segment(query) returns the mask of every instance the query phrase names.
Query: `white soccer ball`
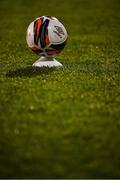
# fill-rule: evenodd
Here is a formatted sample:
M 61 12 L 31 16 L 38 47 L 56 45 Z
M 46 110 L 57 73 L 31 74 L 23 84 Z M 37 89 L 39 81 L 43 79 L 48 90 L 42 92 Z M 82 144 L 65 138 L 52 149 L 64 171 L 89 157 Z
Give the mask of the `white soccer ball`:
M 33 51 L 42 56 L 51 56 L 55 54 L 59 54 L 64 48 L 66 44 L 67 40 L 67 32 L 65 28 L 61 22 L 56 18 L 51 16 L 41 16 L 43 17 L 39 17 L 29 24 L 31 25 L 28 26 L 26 40 L 28 45 L 32 50 Z

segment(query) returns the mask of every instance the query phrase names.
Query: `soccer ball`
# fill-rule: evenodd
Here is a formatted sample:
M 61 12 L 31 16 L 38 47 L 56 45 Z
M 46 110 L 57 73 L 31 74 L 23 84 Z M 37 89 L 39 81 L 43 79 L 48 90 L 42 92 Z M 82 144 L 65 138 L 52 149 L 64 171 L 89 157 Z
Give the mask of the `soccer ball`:
M 65 28 L 61 22 L 56 18 L 51 16 L 41 16 L 43 17 L 39 17 L 29 24 L 27 31 L 26 40 L 29 48 L 36 53 L 41 56 L 51 56 L 55 54 L 59 54 L 64 48 L 66 44 L 67 40 L 67 32 Z

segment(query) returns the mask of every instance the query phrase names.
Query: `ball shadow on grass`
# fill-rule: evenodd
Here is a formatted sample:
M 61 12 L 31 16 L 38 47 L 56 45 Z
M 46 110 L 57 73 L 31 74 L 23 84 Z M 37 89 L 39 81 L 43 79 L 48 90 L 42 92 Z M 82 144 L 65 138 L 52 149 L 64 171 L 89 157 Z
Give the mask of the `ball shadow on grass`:
M 6 77 L 12 78 L 19 77 L 31 77 L 39 75 L 44 75 L 42 74 L 46 75 L 51 73 L 57 68 L 53 67 L 51 68 L 47 67 L 44 67 L 42 68 L 29 66 L 27 67 L 23 67 L 12 70 L 10 70 L 6 73 Z

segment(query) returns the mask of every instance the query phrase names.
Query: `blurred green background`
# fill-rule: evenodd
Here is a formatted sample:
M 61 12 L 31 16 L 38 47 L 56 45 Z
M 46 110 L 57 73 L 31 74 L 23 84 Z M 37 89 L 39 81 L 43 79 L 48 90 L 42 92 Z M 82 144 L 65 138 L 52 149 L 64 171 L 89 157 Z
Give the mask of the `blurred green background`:
M 120 104 L 120 0 L 115 0 L 48 0 L 39 1 L 41 0 L 0 0 L 0 178 L 120 178 Z M 68 42 L 63 53 L 55 57 L 63 64 L 63 68 L 55 69 L 42 68 L 44 69 L 34 68 L 30 67 L 38 57 L 27 47 L 25 38 L 28 25 L 32 21 L 37 17 L 44 15 L 49 15 L 57 17 L 65 26 L 68 32 Z

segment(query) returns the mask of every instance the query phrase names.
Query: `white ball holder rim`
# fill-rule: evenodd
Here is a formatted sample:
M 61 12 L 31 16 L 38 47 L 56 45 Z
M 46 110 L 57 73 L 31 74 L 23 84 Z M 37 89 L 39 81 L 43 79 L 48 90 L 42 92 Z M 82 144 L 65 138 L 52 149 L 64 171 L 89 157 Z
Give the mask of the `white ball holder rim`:
M 62 67 L 62 64 L 56 60 L 53 56 L 42 56 L 31 66 L 36 67 L 41 67 L 39 68 L 44 67 L 50 67 L 48 68 L 57 67 Z

